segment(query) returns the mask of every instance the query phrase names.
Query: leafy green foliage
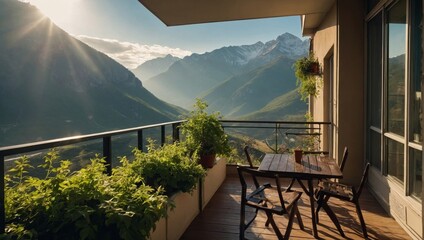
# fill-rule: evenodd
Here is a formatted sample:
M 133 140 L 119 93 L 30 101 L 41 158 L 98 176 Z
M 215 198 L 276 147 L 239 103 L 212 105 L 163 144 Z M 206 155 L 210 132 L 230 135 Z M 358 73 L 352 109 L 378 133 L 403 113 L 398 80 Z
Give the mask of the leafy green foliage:
M 308 57 L 304 57 L 299 59 L 294 63 L 295 73 L 297 80 L 297 85 L 299 86 L 298 90 L 301 96 L 301 99 L 304 100 L 308 99 L 309 96 L 313 96 L 316 97 L 319 93 L 319 89 L 322 83 L 321 84 L 320 68 L 318 60 L 314 56 L 311 52 Z
M 6 216 L 7 222 L 6 233 L 2 238 L 9 239 L 146 239 L 157 221 L 166 214 L 168 200 L 161 187 L 155 189 L 142 183 L 142 177 L 134 175 L 128 163 L 124 163 L 122 167 L 114 169 L 112 176 L 105 175 L 105 161 L 98 157 L 91 159 L 91 163 L 79 171 L 71 172 L 70 168 L 71 162 L 66 160 L 59 160 L 58 154 L 53 150 L 44 159 L 44 163 L 37 167 L 46 170 L 46 177 L 40 178 L 25 175 L 29 166 L 28 159 L 24 157 L 16 161 L 16 167 L 10 170 L 6 176 L 5 199 Z M 58 162 L 59 166 L 54 167 Z
M 160 147 L 155 146 L 153 142 L 150 142 L 147 153 L 134 150 L 135 160 L 130 164 L 135 173 L 143 178 L 146 184 L 155 188 L 163 187 L 167 196 L 169 196 L 179 191 L 184 192 L 191 192 L 196 186 L 200 178 L 205 175 L 205 170 L 197 163 L 191 160 L 188 156 L 188 151 L 185 145 L 177 142 L 172 144 L 165 144 L 164 146 Z
M 196 99 L 196 104 L 194 105 L 194 109 L 187 118 L 187 121 L 182 124 L 181 127 L 183 135 L 185 135 L 186 143 L 190 152 L 196 155 L 206 155 L 211 154 L 228 155 L 231 151 L 228 141 L 228 137 L 225 133 L 219 121 L 220 115 L 218 112 L 210 114 L 207 113 L 206 108 L 208 107 L 207 103 L 200 99 Z

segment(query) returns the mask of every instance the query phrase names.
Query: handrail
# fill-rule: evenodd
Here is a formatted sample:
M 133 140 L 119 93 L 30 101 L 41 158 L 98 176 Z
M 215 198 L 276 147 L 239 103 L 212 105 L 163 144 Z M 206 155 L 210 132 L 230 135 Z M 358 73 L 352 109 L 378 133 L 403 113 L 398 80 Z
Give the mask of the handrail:
M 79 143 L 86 142 L 91 140 L 102 139 L 103 143 L 103 156 L 106 161 L 107 171 L 110 175 L 112 171 L 112 136 L 120 135 L 130 133 L 137 133 L 137 145 L 138 149 L 143 149 L 143 130 L 151 129 L 160 127 L 160 137 L 162 146 L 165 142 L 165 126 L 172 126 L 172 137 L 173 141 L 180 140 L 179 128 L 177 127 L 186 120 L 180 120 L 178 121 L 174 121 L 137 127 L 130 128 L 85 135 L 68 137 L 50 140 L 29 143 L 3 147 L 0 147 L 0 184 L 1 188 L 0 193 L 0 234 L 4 233 L 6 220 L 5 217 L 5 194 L 4 189 L 5 183 L 4 179 L 5 163 L 5 157 L 13 155 L 42 150 Z M 277 131 L 281 129 L 316 130 L 321 134 L 321 125 L 328 125 L 332 122 L 318 122 L 288 121 L 279 121 L 235 120 L 220 120 L 220 121 L 224 128 L 255 128 L 259 129 L 264 128 L 268 128 L 275 129 L 276 133 L 275 141 L 278 141 Z M 239 126 L 223 125 L 226 123 L 251 124 L 259 125 L 260 124 L 273 124 L 273 126 Z M 297 125 L 301 124 L 310 125 L 311 127 L 286 127 L 280 125 Z M 318 127 L 313 127 L 312 126 L 318 123 Z
M 278 137 L 279 134 L 287 136 L 304 136 L 317 137 L 321 136 L 323 132 L 322 125 L 331 125 L 331 122 L 325 121 L 312 122 L 300 121 L 277 121 L 255 120 L 221 120 L 222 124 L 224 128 L 243 129 L 274 129 L 274 137 L 273 141 L 275 142 L 275 146 L 271 147 L 271 145 L 268 140 L 264 140 L 268 147 L 277 153 L 279 150 L 279 146 L 278 144 L 279 140 L 282 141 L 282 139 Z M 320 149 L 321 141 L 318 137 L 318 145 L 319 149 L 314 149 L 314 152 L 328 152 Z M 256 126 L 259 124 L 268 124 L 268 126 Z M 287 130 L 293 130 L 292 132 L 288 132 Z M 284 134 L 281 130 L 285 130 Z M 256 124 L 253 127 L 252 124 Z
M 225 120 L 223 119 L 219 121 L 223 123 L 261 123 L 276 124 L 274 123 L 281 124 L 317 124 L 326 125 L 331 124 L 331 122 L 325 121 L 315 121 L 311 122 L 303 121 L 278 121 L 260 120 Z
M 110 131 L 92 134 L 68 137 L 50 140 L 29 143 L 17 145 L 8 146 L 4 147 L 0 147 L 0 156 L 6 156 L 18 154 L 28 152 L 63 146 L 79 143 L 111 136 L 120 135 L 133 132 L 164 126 L 169 125 L 180 124 L 186 120 L 180 120 L 178 121 L 174 121 L 137 127 L 117 130 Z

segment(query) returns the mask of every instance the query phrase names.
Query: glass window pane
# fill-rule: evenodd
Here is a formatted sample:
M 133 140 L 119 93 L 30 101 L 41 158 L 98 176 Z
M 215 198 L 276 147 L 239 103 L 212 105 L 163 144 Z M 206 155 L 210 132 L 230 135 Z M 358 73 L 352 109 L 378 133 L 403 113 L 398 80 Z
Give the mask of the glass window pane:
M 411 149 L 410 152 L 410 175 L 409 173 L 410 179 L 410 187 L 411 195 L 415 196 L 420 199 L 421 199 L 422 187 L 422 152 L 418 150 L 414 149 Z
M 381 98 L 382 76 L 382 14 L 380 13 L 368 22 L 368 29 L 367 27 L 368 34 L 367 38 L 368 46 L 368 58 L 367 62 L 368 66 L 367 70 L 368 86 L 368 111 L 369 125 L 381 129 Z
M 404 181 L 404 145 L 391 139 L 387 138 L 386 137 L 387 145 L 387 158 L 388 166 L 387 164 L 388 175 L 392 176 L 396 178 L 403 183 Z
M 377 132 L 370 130 L 370 142 L 369 147 L 370 155 L 369 153 L 371 165 L 377 168 L 377 169 L 381 169 L 381 134 Z
M 421 85 L 423 75 L 422 74 L 422 66 L 421 62 L 422 56 L 421 46 L 422 42 L 421 37 L 422 32 L 421 28 L 422 20 L 422 11 L 418 10 L 422 8 L 422 1 L 412 1 L 411 4 L 412 4 L 411 9 L 417 9 L 411 13 L 412 24 L 411 29 L 411 50 L 410 54 L 411 58 L 411 87 L 410 100 L 411 104 L 410 109 L 410 140 L 418 143 L 422 143 L 421 127 L 422 119 L 421 104 L 422 100 Z
M 387 23 L 388 61 L 387 72 L 387 86 L 388 90 L 387 99 L 387 111 L 388 131 L 404 136 L 405 106 L 405 67 L 406 23 L 406 4 L 405 0 L 401 0 L 394 5 L 388 12 Z

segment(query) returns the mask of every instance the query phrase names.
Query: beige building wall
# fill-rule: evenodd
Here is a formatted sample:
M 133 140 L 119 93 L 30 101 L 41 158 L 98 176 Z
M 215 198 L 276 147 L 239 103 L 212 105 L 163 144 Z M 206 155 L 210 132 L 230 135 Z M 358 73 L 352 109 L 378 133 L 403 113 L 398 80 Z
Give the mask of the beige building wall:
M 349 147 L 349 156 L 346 164 L 343 181 L 352 184 L 358 184 L 360 180 L 364 163 L 364 143 L 365 139 L 364 132 L 364 118 L 365 114 L 364 95 L 364 11 L 362 1 L 336 1 L 335 5 L 331 9 L 313 37 L 312 43 L 314 53 L 323 67 L 323 86 L 320 91 L 320 96 L 314 99 L 311 110 L 316 121 L 324 121 L 328 120 L 333 122 L 332 132 L 333 140 L 332 152 L 337 159 L 341 159 L 344 146 Z M 329 58 L 333 54 L 333 84 L 330 83 Z M 327 138 L 331 138 L 330 134 L 325 134 L 323 143 L 328 142 Z M 329 119 L 331 110 L 333 118 Z
M 312 40 L 313 49 L 315 57 L 319 60 L 323 73 L 322 82 L 320 83 L 321 87 L 319 91 L 319 95 L 316 97 L 311 99 L 312 103 L 310 104 L 312 113 L 315 121 L 329 121 L 334 124 L 330 127 L 325 126 L 323 133 L 323 139 L 321 142 L 321 149 L 328 150 L 330 151 L 330 155 L 337 156 L 336 148 L 332 145 L 337 142 L 332 141 L 333 137 L 331 131 L 337 130 L 337 122 L 332 120 L 337 116 L 335 111 L 330 112 L 331 108 L 329 103 L 336 103 L 335 99 L 329 99 L 336 94 L 330 94 L 333 91 L 331 79 L 336 77 L 334 67 L 332 72 L 329 72 L 331 68 L 329 66 L 328 61 L 328 57 L 333 54 L 337 48 L 336 44 L 337 34 L 337 7 L 335 4 L 328 13 L 326 17 L 318 29 Z

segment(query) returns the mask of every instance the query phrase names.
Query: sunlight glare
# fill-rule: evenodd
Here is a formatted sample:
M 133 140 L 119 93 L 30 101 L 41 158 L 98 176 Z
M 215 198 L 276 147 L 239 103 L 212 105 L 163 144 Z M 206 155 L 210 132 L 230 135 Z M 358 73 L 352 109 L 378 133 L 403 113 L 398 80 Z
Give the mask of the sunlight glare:
M 55 1 L 49 0 L 30 0 L 29 2 L 34 5 L 38 8 L 48 17 L 59 26 L 64 26 L 68 25 L 72 23 L 72 13 L 76 10 L 75 5 L 81 0 L 53 0 Z

